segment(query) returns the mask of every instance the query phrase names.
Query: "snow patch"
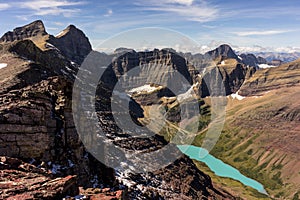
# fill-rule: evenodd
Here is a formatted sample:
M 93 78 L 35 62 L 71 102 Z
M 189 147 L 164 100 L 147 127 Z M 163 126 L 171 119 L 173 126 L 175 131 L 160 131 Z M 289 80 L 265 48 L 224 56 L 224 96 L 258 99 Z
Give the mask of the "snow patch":
M 265 64 L 259 64 L 259 66 L 258 64 L 259 68 L 263 69 L 270 68 L 277 67 L 277 66 Z
M 224 60 L 223 62 L 222 60 L 221 65 L 225 65 L 226 64 Z
M 0 69 L 7 67 L 7 63 L 0 63 Z
M 149 84 L 147 84 L 136 88 L 134 88 L 127 92 L 132 93 L 140 93 L 145 92 L 150 93 L 155 91 L 159 89 L 162 89 L 162 86 L 153 86 Z
M 71 199 L 78 200 L 82 200 L 89 199 L 84 195 L 78 195 L 72 198 L 70 196 L 66 196 L 66 197 L 62 199 L 64 200 Z
M 133 181 L 128 179 L 127 177 L 129 177 L 128 174 L 129 173 L 131 172 L 129 171 L 123 171 L 125 172 L 116 171 L 116 179 L 122 183 L 124 185 L 130 188 L 131 187 L 137 184 L 136 183 L 136 182 Z M 124 166 L 124 163 L 123 164 Z
M 69 75 L 65 70 L 61 69 L 60 71 L 64 74 L 68 76 Z
M 71 69 L 67 66 L 64 67 L 70 72 L 72 72 L 72 69 Z
M 246 98 L 246 97 L 239 95 L 237 91 L 236 93 L 232 94 L 231 95 L 231 96 L 233 99 L 242 100 L 245 98 Z
M 61 51 L 57 48 L 57 47 L 50 43 L 46 43 L 45 47 L 46 45 L 46 49 L 47 48 L 53 49 L 59 52 Z
M 74 197 L 75 199 L 76 200 L 83 200 L 88 198 L 84 195 L 78 195 Z
M 243 60 L 242 57 L 238 56 L 239 59 L 242 60 Z
M 197 81 L 197 83 L 192 85 L 187 92 L 183 93 L 184 94 L 180 94 L 177 96 L 177 100 L 180 102 L 183 102 L 188 99 L 193 98 L 194 98 L 194 93 L 195 95 L 194 88 L 195 87 L 197 87 L 199 83 Z

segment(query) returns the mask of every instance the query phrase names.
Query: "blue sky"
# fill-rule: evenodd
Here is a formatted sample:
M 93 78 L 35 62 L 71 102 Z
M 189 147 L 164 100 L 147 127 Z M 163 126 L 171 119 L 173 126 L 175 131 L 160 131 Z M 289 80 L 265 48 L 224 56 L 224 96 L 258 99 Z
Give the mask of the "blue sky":
M 293 49 L 300 49 L 300 0 L 267 0 L 227 0 L 127 0 L 43 0 L 18 0 L 4 1 L 0 0 L 0 33 L 3 33 L 14 28 L 28 23 L 34 20 L 39 19 L 43 20 L 48 32 L 54 35 L 58 33 L 68 25 L 73 24 L 83 30 L 90 39 L 94 47 L 104 40 L 120 32 L 135 28 L 150 27 L 158 27 L 170 29 L 180 32 L 190 37 L 202 45 L 213 46 L 223 43 L 228 43 L 235 47 L 242 47 L 251 49 L 265 47 L 271 48 L 280 51 L 285 51 Z

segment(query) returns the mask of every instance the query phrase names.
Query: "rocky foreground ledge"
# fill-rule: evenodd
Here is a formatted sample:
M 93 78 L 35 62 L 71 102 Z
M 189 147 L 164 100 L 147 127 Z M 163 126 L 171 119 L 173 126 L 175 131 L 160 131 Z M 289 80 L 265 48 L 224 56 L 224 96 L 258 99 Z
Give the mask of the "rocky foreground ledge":
M 121 190 L 117 191 L 111 191 L 109 188 L 105 189 L 97 189 L 91 188 L 85 189 L 81 187 L 78 187 L 75 175 L 70 175 L 63 177 L 56 177 L 49 171 L 43 168 L 40 168 L 15 158 L 2 156 L 0 164 L 0 199 L 14 200 L 37 199 L 48 199 L 50 200 L 57 199 L 74 200 L 72 199 L 103 200 L 122 199 L 126 199 L 125 191 Z

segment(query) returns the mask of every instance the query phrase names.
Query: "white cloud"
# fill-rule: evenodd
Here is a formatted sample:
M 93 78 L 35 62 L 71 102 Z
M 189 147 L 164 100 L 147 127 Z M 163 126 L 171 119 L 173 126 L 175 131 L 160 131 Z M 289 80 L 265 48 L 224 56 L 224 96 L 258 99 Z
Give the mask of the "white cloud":
M 22 15 L 17 15 L 16 17 L 21 20 L 26 21 L 28 21 L 28 19 L 29 21 L 28 16 Z
M 107 17 L 111 16 L 113 14 L 113 10 L 111 9 L 110 8 L 104 16 Z
M 64 23 L 58 22 L 53 22 L 54 25 L 59 26 L 64 26 Z
M 202 27 L 209 29 L 213 29 L 218 27 L 217 26 L 207 25 L 203 24 Z
M 55 8 L 43 9 L 37 10 L 34 14 L 38 16 L 51 15 L 62 15 L 66 17 L 70 17 L 74 14 L 79 12 L 81 10 L 79 9 L 66 9 L 54 7 Z
M 31 1 L 21 2 L 20 4 L 21 6 L 19 7 L 29 8 L 35 10 L 37 10 L 49 8 L 54 8 L 70 6 L 82 5 L 85 2 L 77 2 L 67 1 L 49 0 L 51 1 L 45 0 L 34 0 L 36 1 Z
M 0 3 L 0 10 L 5 10 L 9 8 L 11 6 L 9 4 L 5 3 Z
M 165 2 L 171 3 L 175 3 L 188 6 L 193 5 L 191 4 L 195 1 L 193 0 L 168 0 Z
M 222 14 L 227 18 L 235 18 L 233 19 L 240 18 L 252 18 L 261 20 L 262 19 L 272 19 L 276 17 L 291 17 L 296 18 L 294 17 L 299 17 L 299 11 L 298 13 L 299 7 L 297 6 L 291 6 L 291 4 L 286 1 L 286 6 L 277 6 L 270 3 L 269 6 L 257 6 L 256 4 L 252 5 L 249 6 L 249 8 L 242 6 L 243 7 L 240 6 L 244 4 L 227 4 L 230 6 L 224 6 L 222 10 L 223 10 Z
M 10 7 L 14 7 L 19 8 L 26 9 L 31 13 L 25 17 L 37 15 L 35 16 L 54 15 L 62 15 L 66 17 L 70 17 L 74 14 L 79 12 L 81 10 L 77 8 L 74 7 L 77 6 L 82 5 L 86 3 L 87 2 L 81 1 L 77 1 L 65 0 L 61 1 L 57 0 L 35 0 L 33 1 L 27 1 L 11 2 L 7 5 Z M 0 5 L 0 11 L 1 9 L 1 3 Z
M 197 3 L 192 0 L 168 0 L 164 1 L 156 0 L 150 0 L 146 2 L 145 1 L 137 0 L 137 5 L 141 7 L 142 10 L 155 11 L 164 12 L 173 14 L 178 15 L 174 17 L 182 17 L 182 18 L 190 21 L 205 22 L 211 21 L 217 18 L 219 14 L 219 10 L 216 6 L 210 5 L 204 1 L 199 2 L 201 3 Z
M 234 50 L 235 50 L 239 53 L 247 53 L 264 52 L 268 52 L 285 53 L 295 53 L 300 52 L 300 47 L 263 47 L 258 45 L 254 45 L 252 46 L 248 46 L 244 47 L 240 46 L 234 46 Z
M 237 32 L 233 32 L 233 34 L 236 34 L 238 36 L 257 36 L 272 35 L 280 34 L 284 33 L 291 32 L 291 30 L 268 30 L 266 31 L 245 31 Z
M 55 27 L 47 27 L 47 30 L 56 31 L 59 29 Z

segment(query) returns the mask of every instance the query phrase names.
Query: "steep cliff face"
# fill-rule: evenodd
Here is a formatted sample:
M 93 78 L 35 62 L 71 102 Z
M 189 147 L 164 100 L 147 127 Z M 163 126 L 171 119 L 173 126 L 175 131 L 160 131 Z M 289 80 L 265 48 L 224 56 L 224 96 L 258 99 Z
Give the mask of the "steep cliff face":
M 200 93 L 202 97 L 210 96 L 214 96 L 223 95 L 221 96 L 229 95 L 235 93 L 240 89 L 243 84 L 245 80 L 249 78 L 255 73 L 256 69 L 255 67 L 250 67 L 243 64 L 234 59 L 223 59 L 221 63 L 207 71 L 204 75 L 201 81 L 200 88 Z
M 70 25 L 64 30 L 56 36 L 55 37 L 50 37 L 49 42 L 59 49 L 64 56 L 68 59 L 79 64 L 83 62 L 84 58 L 92 51 L 92 48 L 90 43 L 88 39 L 82 31 L 77 28 L 73 25 Z
M 167 50 L 160 50 L 156 49 L 148 52 L 138 52 L 132 51 L 121 55 L 115 54 L 116 57 L 108 67 L 103 76 L 102 80 L 107 86 L 111 87 L 115 85 L 120 77 L 129 71 L 128 77 L 129 78 L 125 78 L 123 82 L 125 82 L 132 88 L 139 87 L 143 82 L 145 83 L 164 84 L 164 86 L 169 86 L 172 84 L 178 84 L 175 82 L 181 80 L 175 80 L 175 76 L 176 72 L 179 72 L 181 76 L 185 78 L 187 83 L 191 84 L 193 81 L 191 76 L 185 59 L 176 53 L 171 52 Z M 134 75 L 129 72 L 132 69 L 134 69 Z
M 0 148 L 3 155 L 27 159 L 35 159 L 36 161 L 45 163 L 45 167 L 50 169 L 58 176 L 64 176 L 70 174 L 77 174 L 77 182 L 86 186 L 99 185 L 103 184 L 112 186 L 114 182 L 114 173 L 112 169 L 108 168 L 89 155 L 86 151 L 77 134 L 73 120 L 71 107 L 72 91 L 72 87 L 75 75 L 78 69 L 79 65 L 71 62 L 68 58 L 64 56 L 60 50 L 50 45 L 49 48 L 41 49 L 35 44 L 37 36 L 28 39 L 24 38 L 12 42 L 10 41 L 1 43 L 1 63 L 4 62 L 8 65 L 1 69 L 0 80 L 0 135 L 1 141 Z M 25 25 L 23 31 L 27 30 Z
M 78 183 L 88 186 L 94 185 L 91 181 L 97 175 L 97 182 L 110 185 L 114 180 L 114 174 L 112 169 L 107 168 L 89 155 L 86 151 L 79 138 L 73 122 L 71 108 L 71 102 L 72 82 L 62 77 L 52 77 L 38 83 L 16 90 L 12 90 L 1 96 L 1 100 L 0 117 L 1 121 L 0 130 L 0 138 L 2 142 L 0 148 L 3 155 L 11 156 L 29 160 L 34 159 L 41 162 L 46 162 L 45 166 L 53 171 L 54 174 L 63 176 L 69 174 L 77 174 L 78 178 Z

